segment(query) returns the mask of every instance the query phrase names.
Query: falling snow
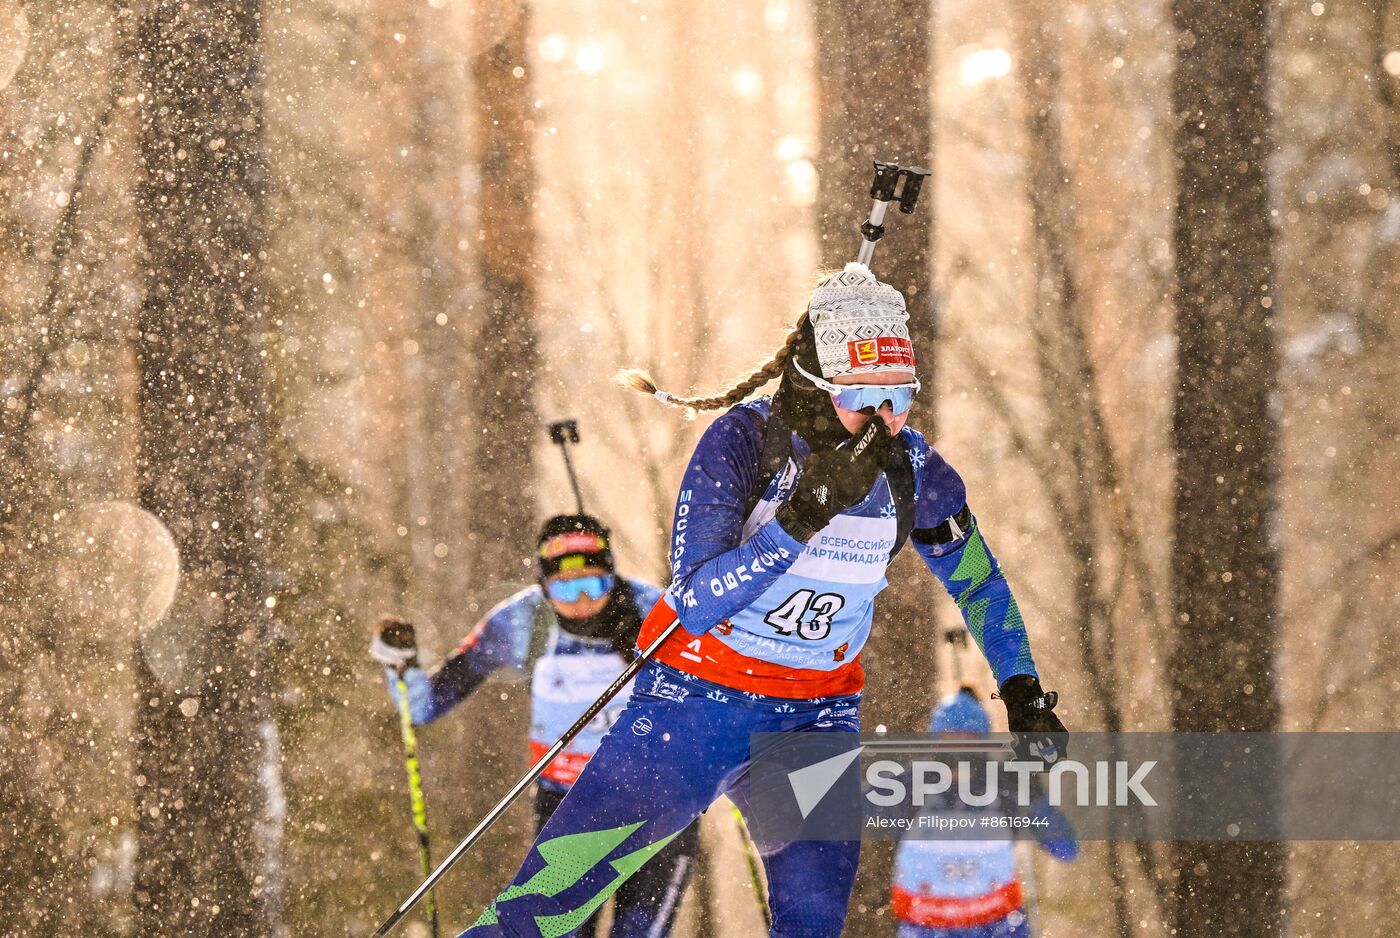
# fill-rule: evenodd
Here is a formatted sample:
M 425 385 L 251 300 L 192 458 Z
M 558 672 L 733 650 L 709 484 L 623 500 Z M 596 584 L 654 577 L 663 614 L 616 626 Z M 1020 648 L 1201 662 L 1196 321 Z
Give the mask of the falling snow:
M 782 344 L 819 272 L 854 256 L 874 157 L 933 167 L 916 216 L 892 215 L 873 268 L 906 293 L 923 388 L 909 420 L 956 470 L 1016 592 L 1045 685 L 1059 690 L 1069 729 L 1390 730 L 1400 719 L 1400 495 L 1400 5 L 1207 0 L 903 4 L 828 0 L 214 3 L 0 0 L 0 935 L 368 935 L 419 880 L 397 719 L 368 648 L 370 626 L 385 612 L 413 619 L 427 665 L 441 662 L 494 604 L 534 583 L 534 530 L 576 499 L 545 424 L 576 417 L 581 499 L 612 525 L 622 571 L 664 584 L 677 484 L 710 413 L 691 421 L 610 381 L 619 367 L 645 367 L 675 393 L 724 391 Z M 1400 874 L 1387 844 L 1321 843 L 1223 859 L 1130 844 L 1091 844 L 1076 864 L 1039 869 L 1034 910 L 1044 936 L 1388 936 Z M 934 699 L 960 681 L 987 698 L 997 689 L 980 655 L 936 640 L 960 619 L 915 557 L 895 562 L 865 652 L 865 726 L 920 732 Z M 528 768 L 529 683 L 506 672 L 418 738 L 437 857 Z M 763 933 L 743 838 L 727 809 L 704 816 L 704 849 L 674 934 L 725 938 Z M 457 933 L 502 887 L 534 834 L 530 806 L 517 805 L 439 891 L 445 933 Z M 863 858 L 845 934 L 891 935 L 888 856 L 874 845 Z M 1204 931 L 1199 917 L 1236 901 L 1256 912 Z M 1172 894 L 1202 887 L 1196 907 Z

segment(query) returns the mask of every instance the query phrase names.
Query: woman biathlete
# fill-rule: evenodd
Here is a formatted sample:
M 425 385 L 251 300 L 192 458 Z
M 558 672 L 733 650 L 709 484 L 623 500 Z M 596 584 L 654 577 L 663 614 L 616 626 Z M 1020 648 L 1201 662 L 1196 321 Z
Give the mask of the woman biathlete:
M 854 263 L 818 286 L 797 328 L 769 363 L 724 395 L 690 400 L 660 392 L 646 375 L 631 373 L 630 384 L 673 405 L 697 410 L 730 408 L 705 431 L 683 476 L 672 533 L 672 585 L 644 622 L 637 645 L 644 647 L 678 616 L 684 629 L 666 642 L 638 676 L 626 708 L 534 845 L 519 873 L 465 935 L 565 936 L 722 794 L 745 810 L 750 734 L 761 732 L 858 732 L 863 673 L 860 658 L 888 563 L 907 538 L 953 597 L 999 683 L 1011 730 L 1047 752 L 1063 726 L 1053 713 L 1055 695 L 1042 693 L 1019 609 L 967 503 L 961 477 L 904 421 L 918 388 L 903 296 Z M 765 849 L 773 936 L 834 936 L 842 933 L 860 843 L 797 840 Z M 775 377 L 782 379 L 775 396 L 740 403 Z
M 632 659 L 642 609 L 650 609 L 662 595 L 656 586 L 616 575 L 609 530 L 590 514 L 575 514 L 550 517 L 539 533 L 535 561 L 540 584 L 522 590 L 493 607 L 431 676 L 419 666 L 413 625 L 389 616 L 380 622 L 371 645 L 371 656 L 389 668 L 389 693 L 397 700 L 395 673 L 402 667 L 415 726 L 436 720 L 463 701 L 496 669 L 513 668 L 527 672 L 531 681 L 530 758 L 537 761 Z M 669 934 L 699 843 L 694 825 L 668 845 L 656 861 L 617 892 L 611 934 L 615 938 L 664 938 Z M 537 831 L 550 819 L 623 708 L 620 702 L 603 710 L 544 770 L 537 784 L 534 801 Z M 593 936 L 596 919 L 589 918 L 574 934 Z

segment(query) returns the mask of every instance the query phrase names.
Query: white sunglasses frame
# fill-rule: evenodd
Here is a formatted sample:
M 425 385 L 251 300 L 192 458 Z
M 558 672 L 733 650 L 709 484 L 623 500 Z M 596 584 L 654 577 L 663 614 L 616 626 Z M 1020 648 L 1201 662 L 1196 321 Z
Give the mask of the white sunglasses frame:
M 921 383 L 916 377 L 913 382 L 891 385 L 865 384 L 856 384 L 838 385 L 812 375 L 794 358 L 792 362 L 795 369 L 818 388 L 830 394 L 838 394 L 844 391 L 856 389 L 875 389 L 912 388 L 916 396 L 921 390 Z

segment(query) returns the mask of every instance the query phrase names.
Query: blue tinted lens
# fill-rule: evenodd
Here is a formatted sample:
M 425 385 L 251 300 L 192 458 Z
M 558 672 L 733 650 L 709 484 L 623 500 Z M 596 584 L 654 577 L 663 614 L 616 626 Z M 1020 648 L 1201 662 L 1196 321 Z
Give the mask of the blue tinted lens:
M 552 580 L 547 583 L 547 590 L 550 597 L 561 602 L 575 602 L 585 595 L 592 600 L 600 599 L 610 591 L 613 585 L 613 577 L 609 575 L 583 577 L 566 580 Z
M 917 386 L 904 386 L 874 387 L 850 387 L 833 394 L 833 398 L 838 406 L 851 411 L 862 411 L 868 408 L 878 410 L 888 401 L 893 413 L 897 415 L 907 412 L 911 406 L 917 391 Z

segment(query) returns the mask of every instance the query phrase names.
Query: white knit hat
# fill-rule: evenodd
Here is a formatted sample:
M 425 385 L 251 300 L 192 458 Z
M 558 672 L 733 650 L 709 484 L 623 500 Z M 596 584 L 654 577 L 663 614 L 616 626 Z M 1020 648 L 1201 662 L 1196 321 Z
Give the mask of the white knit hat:
M 812 295 L 808 314 L 812 324 L 822 376 L 828 380 L 844 375 L 914 370 L 915 361 L 907 325 L 908 317 L 903 296 L 895 288 L 878 280 L 866 266 L 853 262 L 823 282 Z

